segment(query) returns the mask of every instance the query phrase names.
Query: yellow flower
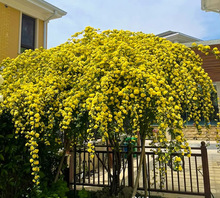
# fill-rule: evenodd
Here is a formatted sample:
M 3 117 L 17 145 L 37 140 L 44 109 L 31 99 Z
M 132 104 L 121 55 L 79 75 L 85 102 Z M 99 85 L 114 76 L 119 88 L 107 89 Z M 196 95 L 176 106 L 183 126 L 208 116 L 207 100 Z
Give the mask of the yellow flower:
M 39 137 L 39 133 L 36 133 L 35 136 L 37 139 Z
M 133 98 L 135 97 L 134 94 L 130 94 L 130 97 Z
M 39 158 L 38 157 L 38 155 L 36 154 L 34 154 L 32 155 L 33 159 Z
M 135 95 L 139 94 L 139 89 L 135 89 L 134 92 Z
M 148 97 L 146 99 L 148 103 L 151 99 L 149 98 L 151 97 Z
M 118 94 L 119 96 L 123 96 L 123 92 L 121 91 L 119 91 Z
M 108 139 L 108 133 L 106 132 L 104 134 Z
M 31 152 L 32 151 L 36 148 L 32 146 L 30 148 Z
M 39 112 L 38 114 L 37 112 L 35 115 L 36 118 L 39 118 L 40 116 Z
M 194 95 L 193 100 L 197 100 L 197 96 L 196 98 Z
M 175 157 L 175 161 L 178 162 L 182 161 L 181 160 L 181 158 L 179 157 Z
M 39 172 L 39 167 L 34 167 L 31 169 L 35 172 Z
M 159 87 L 155 87 L 155 91 L 159 91 Z
M 34 165 L 38 165 L 39 163 L 39 161 L 34 161 Z
M 39 151 L 39 149 L 35 149 L 34 151 L 33 149 L 33 153 L 38 153 Z
M 141 93 L 141 97 L 146 97 L 146 94 L 145 93 Z

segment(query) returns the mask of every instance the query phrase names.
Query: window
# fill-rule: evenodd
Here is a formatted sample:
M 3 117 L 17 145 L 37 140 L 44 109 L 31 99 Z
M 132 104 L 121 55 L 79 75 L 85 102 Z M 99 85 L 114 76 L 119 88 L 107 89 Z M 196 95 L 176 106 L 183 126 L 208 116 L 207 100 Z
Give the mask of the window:
M 35 19 L 29 16 L 23 14 L 22 17 L 22 21 L 21 38 L 21 53 L 27 49 L 34 49 L 35 47 Z

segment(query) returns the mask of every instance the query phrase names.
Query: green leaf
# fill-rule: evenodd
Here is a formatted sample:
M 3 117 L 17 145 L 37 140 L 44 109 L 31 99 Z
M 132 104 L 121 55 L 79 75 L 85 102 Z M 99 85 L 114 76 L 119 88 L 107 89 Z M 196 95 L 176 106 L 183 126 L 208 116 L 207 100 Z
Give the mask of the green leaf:
M 4 157 L 1 153 L 0 156 L 0 160 L 4 161 Z
M 14 137 L 14 135 L 12 134 L 8 134 L 10 135 L 5 136 L 10 139 Z
M 30 168 L 27 168 L 25 169 L 24 170 L 25 173 L 30 173 L 30 171 L 31 173 Z
M 6 146 L 5 149 L 5 153 L 7 153 L 9 149 L 9 146 Z
M 3 169 L 1 171 L 1 176 L 4 177 L 8 175 L 8 174 L 7 170 Z

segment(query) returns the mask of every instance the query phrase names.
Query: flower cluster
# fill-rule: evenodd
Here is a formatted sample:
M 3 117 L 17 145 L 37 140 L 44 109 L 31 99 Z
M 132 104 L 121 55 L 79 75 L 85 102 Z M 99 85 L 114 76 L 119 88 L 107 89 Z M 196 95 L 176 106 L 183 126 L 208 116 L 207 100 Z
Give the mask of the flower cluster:
M 198 45 L 195 43 L 193 43 L 192 46 L 193 49 L 195 50 L 195 49 L 202 52 L 203 53 L 207 55 L 211 54 L 215 55 L 216 59 L 220 59 L 220 52 L 218 48 L 216 47 L 211 48 L 210 46 L 206 45 L 198 44 Z M 216 137 L 217 147 L 219 151 L 220 149 L 220 134 L 219 136 L 220 129 L 219 131 L 220 127 L 220 122 L 217 122 L 216 131 Z
M 4 81 L 3 77 L 2 76 L 1 74 L 0 77 L 0 85 L 2 85 Z M 0 102 L 3 102 L 3 95 L 0 95 Z
M 137 138 L 138 132 L 148 135 L 152 133 L 151 126 L 154 122 L 159 124 L 157 137 L 152 143 L 157 146 L 165 146 L 170 145 L 174 152 L 179 152 L 184 145 L 185 152 L 190 153 L 189 147 L 182 131 L 184 121 L 181 115 L 187 111 L 189 118 L 194 120 L 198 130 L 201 115 L 208 123 L 210 114 L 213 110 L 210 91 L 214 89 L 211 80 L 202 68 L 200 59 L 191 49 L 180 44 L 174 43 L 153 35 L 120 30 L 109 30 L 101 32 L 91 27 L 87 27 L 83 32 L 74 34 L 65 44 L 47 50 L 42 48 L 34 50 L 28 50 L 14 59 L 6 59 L 0 64 L 3 69 L 1 73 L 5 80 L 1 89 L 5 99 L 1 106 L 0 112 L 10 111 L 16 130 L 17 135 L 24 136 L 27 140 L 27 145 L 30 150 L 32 168 L 35 182 L 39 183 L 39 167 L 38 145 L 39 141 L 44 141 L 47 146 L 53 141 L 61 143 L 59 134 L 64 133 L 65 137 L 77 142 L 81 140 L 94 140 L 97 134 L 105 139 L 125 133 Z M 170 143 L 167 139 L 166 133 L 168 127 L 173 139 Z M 89 150 L 93 156 L 94 147 L 89 143 Z M 164 161 L 166 157 L 161 155 L 160 160 Z
M 192 43 L 192 48 L 195 49 L 199 50 L 200 51 L 206 55 L 213 54 L 216 56 L 216 59 L 220 59 L 220 52 L 218 48 L 217 47 L 213 47 L 211 50 L 211 47 L 208 45 L 199 44 L 197 45 L 196 43 Z

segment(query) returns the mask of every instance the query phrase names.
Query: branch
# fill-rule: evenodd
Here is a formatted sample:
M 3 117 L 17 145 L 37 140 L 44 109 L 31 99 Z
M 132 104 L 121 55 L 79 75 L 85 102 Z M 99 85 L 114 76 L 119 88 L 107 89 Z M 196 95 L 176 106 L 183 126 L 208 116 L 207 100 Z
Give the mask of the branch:
M 59 166 L 55 177 L 54 182 L 55 184 L 57 182 L 62 168 L 65 157 L 66 152 L 70 145 L 70 141 L 69 139 L 66 145 L 66 147 L 64 147 L 63 153 Z

